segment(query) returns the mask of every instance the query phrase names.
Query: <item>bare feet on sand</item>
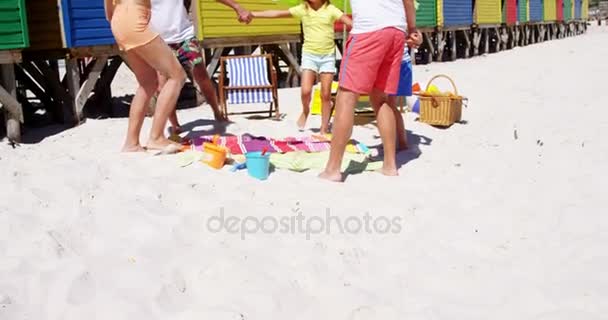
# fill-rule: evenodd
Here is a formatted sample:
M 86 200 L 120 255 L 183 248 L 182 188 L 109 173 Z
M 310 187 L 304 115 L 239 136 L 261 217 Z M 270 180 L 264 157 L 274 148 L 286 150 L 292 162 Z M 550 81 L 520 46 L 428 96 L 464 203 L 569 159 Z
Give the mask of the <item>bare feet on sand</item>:
M 389 168 L 385 167 L 383 167 L 377 172 L 379 172 L 386 176 L 399 176 L 398 171 L 397 169 L 393 167 Z
M 227 122 L 228 120 L 227 116 L 222 113 L 214 111 L 214 118 L 216 121 L 223 122 Z
M 146 146 L 146 149 L 151 150 L 155 150 L 163 152 L 167 152 L 171 151 L 173 153 L 178 151 L 181 149 L 181 145 L 170 140 L 166 138 L 163 137 L 155 140 L 149 140 Z
M 141 145 L 137 144 L 138 145 L 124 145 L 121 151 L 122 152 L 126 153 L 135 152 L 143 152 L 146 150 Z
M 341 173 L 340 172 L 334 173 L 330 173 L 326 171 L 324 171 L 318 175 L 319 178 L 333 182 L 343 182 L 343 178 Z
M 299 130 L 304 130 L 307 120 L 308 114 L 304 112 L 300 115 L 300 116 L 297 121 L 297 125 Z

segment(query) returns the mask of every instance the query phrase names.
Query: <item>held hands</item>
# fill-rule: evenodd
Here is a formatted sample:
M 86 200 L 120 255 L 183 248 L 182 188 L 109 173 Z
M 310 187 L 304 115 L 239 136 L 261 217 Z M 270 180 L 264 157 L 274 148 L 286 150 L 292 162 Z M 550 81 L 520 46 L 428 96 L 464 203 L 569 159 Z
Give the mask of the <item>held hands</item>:
M 413 31 L 408 32 L 408 35 L 406 39 L 406 42 L 409 48 L 417 48 L 422 44 L 423 38 L 422 34 L 417 30 L 413 30 Z
M 253 14 L 249 11 L 244 9 L 241 9 L 237 11 L 238 19 L 239 22 L 243 23 L 248 24 L 251 22 L 253 18 Z

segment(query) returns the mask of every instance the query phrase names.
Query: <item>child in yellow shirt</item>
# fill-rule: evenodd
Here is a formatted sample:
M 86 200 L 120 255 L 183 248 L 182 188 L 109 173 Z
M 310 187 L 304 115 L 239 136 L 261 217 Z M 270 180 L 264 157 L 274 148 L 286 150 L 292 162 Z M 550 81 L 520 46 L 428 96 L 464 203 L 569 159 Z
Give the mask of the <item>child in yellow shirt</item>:
M 275 18 L 294 17 L 301 20 L 304 34 L 304 42 L 302 50 L 302 58 L 301 67 L 302 71 L 301 84 L 302 113 L 297 122 L 299 129 L 304 129 L 310 111 L 309 107 L 311 100 L 312 90 L 318 75 L 321 82 L 322 122 L 320 130 L 321 135 L 329 133 L 329 126 L 331 115 L 331 87 L 336 69 L 335 45 L 334 38 L 334 24 L 338 19 L 348 26 L 352 28 L 352 20 L 328 0 L 305 0 L 300 5 L 284 10 L 272 10 L 252 12 L 253 18 Z

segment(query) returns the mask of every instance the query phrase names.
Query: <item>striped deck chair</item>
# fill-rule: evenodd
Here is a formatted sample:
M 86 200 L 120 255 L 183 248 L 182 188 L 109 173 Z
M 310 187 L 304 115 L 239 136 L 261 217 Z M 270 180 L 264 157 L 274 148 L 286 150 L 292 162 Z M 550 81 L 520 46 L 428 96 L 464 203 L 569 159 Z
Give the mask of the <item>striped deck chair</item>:
M 242 114 L 269 113 L 270 118 L 275 111 L 275 117 L 279 117 L 278 91 L 276 71 L 272 63 L 272 55 L 268 54 L 262 55 L 230 56 L 221 58 L 220 63 L 220 77 L 219 81 L 220 101 L 225 115 L 236 114 Z M 261 103 L 269 103 L 270 107 L 269 111 L 252 111 L 229 113 L 227 106 L 229 104 L 258 104 Z

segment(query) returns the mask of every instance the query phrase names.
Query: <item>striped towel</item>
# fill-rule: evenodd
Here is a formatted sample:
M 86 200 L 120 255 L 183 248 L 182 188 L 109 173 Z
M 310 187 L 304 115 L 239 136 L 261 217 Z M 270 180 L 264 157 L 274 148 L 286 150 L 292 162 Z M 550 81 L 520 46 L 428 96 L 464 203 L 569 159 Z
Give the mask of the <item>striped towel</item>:
M 312 136 L 297 138 L 293 137 L 289 137 L 281 139 L 276 139 L 259 136 L 254 136 L 250 134 L 245 134 L 241 136 L 224 136 L 219 138 L 218 144 L 229 149 L 231 154 L 243 154 L 250 152 L 261 151 L 265 149 L 270 153 L 285 153 L 301 151 L 310 152 L 321 152 L 330 150 L 330 140 L 321 136 Z M 204 136 L 192 139 L 185 142 L 185 150 L 203 151 L 202 144 L 213 141 L 213 136 Z M 352 139 L 347 146 L 346 152 L 351 153 L 369 154 L 369 149 L 365 145 Z
M 249 57 L 237 58 L 227 60 L 227 68 L 230 87 L 255 86 L 271 86 L 270 82 L 268 78 L 268 67 L 266 57 L 254 56 Z M 233 104 L 260 103 L 268 103 L 273 102 L 272 89 L 267 88 L 265 89 L 254 89 L 232 90 L 228 90 L 228 98 L 227 102 Z

